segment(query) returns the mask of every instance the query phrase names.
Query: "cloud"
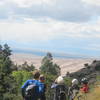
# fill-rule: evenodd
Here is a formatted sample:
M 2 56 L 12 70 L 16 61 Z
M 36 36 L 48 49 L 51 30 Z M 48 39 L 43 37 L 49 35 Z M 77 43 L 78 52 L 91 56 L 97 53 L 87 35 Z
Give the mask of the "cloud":
M 9 0 L 10 2 L 14 2 L 15 3 L 20 7 L 29 7 L 35 5 L 39 5 L 46 4 L 51 5 L 57 0 Z
M 100 6 L 100 0 L 81 0 L 84 2 L 90 5 L 99 6 Z
M 31 18 L 24 18 L 20 16 L 21 19 L 18 20 L 14 19 L 0 21 L 0 42 L 6 42 L 10 44 L 13 48 L 28 48 L 32 49 L 33 48 L 41 50 L 40 49 L 42 48 L 44 50 L 54 51 L 65 52 L 84 54 L 86 55 L 86 53 L 91 55 L 96 55 L 96 53 L 98 50 L 99 52 L 97 44 L 98 46 L 100 42 L 100 21 L 99 17 L 98 20 L 94 23 L 96 24 L 86 23 L 80 23 L 61 21 L 51 19 L 46 17 L 44 18 L 39 18 L 35 19 Z M 92 45 L 93 43 L 94 45 Z M 22 21 L 19 21 L 20 20 Z M 95 54 L 94 53 L 95 51 Z
M 84 3 L 80 0 L 69 0 L 71 1 L 67 0 L 5 0 L 3 1 L 2 1 L 1 5 L 4 5 L 0 7 L 1 11 L 0 10 L 0 15 L 3 16 L 3 15 L 2 11 L 3 12 L 9 16 L 6 17 L 10 18 L 9 17 L 14 15 L 17 16 L 22 16 L 32 18 L 40 17 L 38 18 L 44 17 L 48 17 L 53 19 L 66 21 L 77 22 L 82 22 L 90 20 L 90 19 L 93 14 L 91 11 L 92 11 L 89 7 L 84 5 Z M 3 9 L 6 8 L 5 10 Z
M 100 51 L 100 46 L 98 42 L 98 44 L 96 43 L 92 44 L 88 44 L 87 47 L 83 47 L 83 49 L 87 51 L 91 51 L 92 53 L 97 53 L 98 54 Z M 95 55 L 96 55 L 96 54 L 95 54 Z
M 0 0 L 0 40 L 9 42 L 14 45 L 15 44 L 22 46 L 28 45 L 26 46 L 32 45 L 29 47 L 36 47 L 41 48 L 42 46 L 45 48 L 49 48 L 50 51 L 53 48 L 60 50 L 66 50 L 66 49 L 70 51 L 72 50 L 73 52 L 78 51 L 83 49 L 84 53 L 85 51 L 84 50 L 90 50 L 87 48 L 99 48 L 95 46 L 91 46 L 91 44 L 97 44 L 97 46 L 100 42 L 100 10 L 97 8 L 100 8 L 99 5 L 99 0 L 98 2 L 98 6 L 95 1 L 91 0 Z
M 58 25 L 56 24 L 60 22 L 57 22 L 50 19 L 47 19 L 47 22 L 42 21 L 42 19 L 32 20 L 34 19 L 27 18 L 23 18 L 25 19 L 21 22 L 13 21 L 12 22 L 10 21 L 0 22 L 0 26 L 1 28 L 0 32 L 0 36 L 2 40 L 13 40 L 24 43 L 25 42 L 30 42 L 39 40 L 40 41 L 46 41 L 51 40 L 57 36 L 58 36 L 60 35 L 56 32 L 60 31 L 55 28 L 58 27 L 60 27 L 59 24 Z
M 14 41 L 20 40 L 17 42 L 31 42 L 36 40 L 37 42 L 37 40 L 42 41 L 50 41 L 58 38 L 65 37 L 66 39 L 68 38 L 72 38 L 76 39 L 79 38 L 84 40 L 85 39 L 91 38 L 92 39 L 99 39 L 100 37 L 100 30 L 99 26 L 100 28 L 100 23 L 99 18 L 96 23 L 92 25 L 91 23 L 77 23 L 67 22 L 59 21 L 48 18 L 44 18 L 38 19 L 40 18 L 35 19 L 29 18 L 24 18 L 22 17 L 23 20 L 19 21 L 21 22 L 14 20 L 16 21 L 12 20 L 11 22 L 11 20 L 3 22 L 1 20 L 0 25 L 1 29 L 0 30 L 0 36 L 2 39 L 3 40 L 16 40 Z

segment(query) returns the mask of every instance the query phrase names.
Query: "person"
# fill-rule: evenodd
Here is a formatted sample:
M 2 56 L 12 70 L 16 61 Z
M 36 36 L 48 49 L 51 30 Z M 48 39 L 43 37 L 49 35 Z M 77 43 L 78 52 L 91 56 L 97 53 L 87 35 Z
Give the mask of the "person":
M 87 100 L 87 94 L 89 91 L 88 81 L 87 78 L 82 78 L 81 83 L 82 85 L 78 94 L 76 98 L 79 100 L 82 98 L 85 100 Z
M 45 91 L 46 93 L 46 88 L 45 79 L 44 75 L 40 75 L 39 80 L 41 84 L 41 86 L 43 89 L 41 90 L 43 90 L 40 96 L 40 100 L 46 100 Z
M 41 90 L 39 90 L 39 87 L 42 87 L 40 86 L 39 77 L 40 76 L 40 72 L 37 70 L 33 72 L 33 77 L 34 77 L 34 79 L 30 79 L 25 82 L 24 85 L 21 88 L 22 89 L 22 96 L 23 96 L 24 100 L 38 100 L 39 97 L 40 97 L 40 92 Z M 30 91 L 30 92 L 28 91 L 29 89 L 32 90 L 31 88 L 34 87 L 34 89 L 33 89 L 34 91 Z M 27 92 L 26 92 L 27 91 Z M 28 93 L 29 92 L 29 93 Z
M 62 76 L 59 76 L 51 86 L 51 87 L 54 91 L 53 90 L 53 94 L 51 99 L 54 100 L 66 100 L 67 96 L 67 88 L 64 84 L 64 80 Z
M 89 89 L 88 82 L 87 78 L 84 78 L 81 80 L 82 84 L 82 88 L 81 86 L 80 91 L 84 93 L 88 93 Z
M 79 89 L 78 83 L 79 83 L 77 79 L 73 79 L 72 82 L 72 84 L 70 88 L 69 86 L 68 94 L 69 100 L 75 100 L 73 99 L 77 96 Z

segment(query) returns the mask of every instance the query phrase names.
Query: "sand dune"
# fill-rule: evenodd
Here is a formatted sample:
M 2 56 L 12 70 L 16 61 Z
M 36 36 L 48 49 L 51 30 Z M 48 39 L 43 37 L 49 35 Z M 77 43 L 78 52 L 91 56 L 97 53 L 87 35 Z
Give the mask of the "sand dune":
M 83 68 L 85 63 L 91 63 L 92 61 L 92 59 L 55 59 L 54 62 L 58 64 L 59 65 L 60 65 L 61 70 L 61 74 L 64 75 L 68 72 L 74 72 L 82 68 Z
M 70 72 L 74 72 L 82 68 L 83 68 L 85 63 L 90 63 L 94 60 L 92 59 L 70 59 L 58 58 L 54 58 L 53 62 L 58 64 L 60 66 L 61 70 L 61 74 L 63 75 L 67 74 L 65 73 L 69 71 Z M 43 57 L 38 56 L 30 54 L 28 54 L 16 53 L 12 55 L 11 58 L 14 63 L 19 65 L 24 63 L 26 60 L 28 63 L 29 64 L 34 64 L 35 67 L 36 65 L 37 70 L 41 65 L 41 61 Z

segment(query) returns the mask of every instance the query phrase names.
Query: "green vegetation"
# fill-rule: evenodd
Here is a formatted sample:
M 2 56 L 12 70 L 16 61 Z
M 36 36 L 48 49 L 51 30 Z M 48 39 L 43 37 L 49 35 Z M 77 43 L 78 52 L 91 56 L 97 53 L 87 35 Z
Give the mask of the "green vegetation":
M 33 64 L 29 65 L 28 64 L 26 61 L 21 65 L 17 66 L 18 70 L 23 70 L 31 72 L 35 70 L 35 66 Z
M 26 61 L 24 64 L 20 65 L 14 65 L 10 58 L 11 54 L 11 52 L 10 48 L 6 43 L 4 46 L 0 45 L 0 100 L 22 100 L 21 92 L 20 92 L 22 84 L 24 84 L 25 81 L 29 79 L 32 79 L 32 71 L 36 70 L 34 65 L 28 65 L 28 64 Z M 45 84 L 46 82 L 47 88 L 46 94 L 47 100 L 51 100 L 50 97 L 51 92 L 52 94 L 52 90 L 50 89 L 51 85 L 54 81 L 60 74 L 60 67 L 55 63 L 53 63 L 53 57 L 51 53 L 47 53 L 47 54 L 42 60 L 40 68 L 41 73 L 44 74 L 44 75 L 46 79 Z M 97 83 L 96 85 L 95 83 L 91 88 L 90 93 L 86 94 L 89 96 L 87 96 L 87 100 L 100 100 L 100 95 L 99 97 L 100 91 L 100 85 L 99 87 L 95 87 L 93 86 L 97 86 L 97 84 L 99 84 L 100 84 L 100 77 L 99 74 L 96 78 Z M 65 79 L 65 83 L 68 87 L 69 85 L 70 87 L 71 83 L 72 78 L 70 77 L 66 77 L 63 79 Z
M 60 67 L 56 64 L 54 64 L 52 60 L 53 60 L 52 54 L 51 53 L 47 53 L 47 54 L 42 60 L 41 66 L 40 69 L 43 73 L 54 75 L 60 75 Z
M 18 85 L 18 88 L 20 88 L 24 82 L 30 78 L 32 78 L 32 73 L 25 70 L 20 70 L 22 71 L 14 71 L 13 70 L 12 75 L 15 79 Z
M 11 68 L 12 64 L 12 63 L 9 57 L 11 55 L 11 51 L 8 45 L 6 44 L 2 47 L 0 44 L 0 100 L 13 100 L 17 95 L 17 90 L 16 92 L 17 88 L 16 82 L 14 78 L 14 76 L 13 78 L 11 74 L 12 72 L 12 66 Z
M 20 89 L 21 89 L 22 83 L 23 85 L 25 81 L 29 79 L 32 79 L 32 71 L 36 70 L 34 65 L 28 65 L 28 64 L 26 61 L 24 64 L 20 65 L 14 65 L 10 58 L 11 54 L 11 52 L 10 48 L 6 43 L 4 46 L 0 45 L 0 100 L 22 100 Z M 53 58 L 51 53 L 47 53 L 47 54 L 43 59 L 41 63 L 40 71 L 46 76 L 47 91 L 46 96 L 47 94 L 47 99 L 50 100 L 50 87 L 52 83 L 56 79 L 59 74 L 60 76 L 60 69 L 58 65 L 53 63 L 53 61 L 52 63 Z

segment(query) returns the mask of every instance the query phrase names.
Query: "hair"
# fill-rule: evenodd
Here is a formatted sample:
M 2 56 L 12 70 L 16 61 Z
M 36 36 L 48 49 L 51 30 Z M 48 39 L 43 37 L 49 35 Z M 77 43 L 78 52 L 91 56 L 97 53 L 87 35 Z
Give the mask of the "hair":
M 39 79 L 41 80 L 45 80 L 45 79 L 44 75 L 40 75 Z
M 37 70 L 36 69 L 33 73 L 34 80 L 35 79 L 39 79 L 40 75 L 40 72 Z

